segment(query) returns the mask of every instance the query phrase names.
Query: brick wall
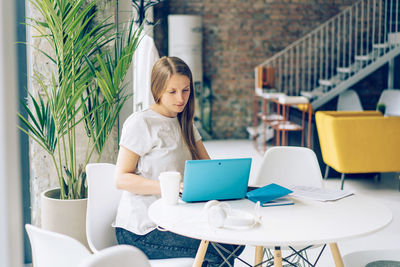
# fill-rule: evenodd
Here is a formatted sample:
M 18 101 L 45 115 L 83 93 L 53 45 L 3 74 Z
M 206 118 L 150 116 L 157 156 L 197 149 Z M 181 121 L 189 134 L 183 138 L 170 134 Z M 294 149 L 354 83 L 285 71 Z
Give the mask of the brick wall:
M 316 0 L 205 0 L 170 0 L 155 7 L 155 18 L 161 19 L 161 23 L 155 28 L 155 41 L 161 55 L 167 55 L 167 28 L 166 15 L 171 14 L 191 14 L 202 15 L 203 21 L 203 69 L 205 78 L 210 80 L 213 92 L 216 97 L 213 102 L 212 119 L 213 138 L 245 138 L 247 135 L 245 127 L 251 125 L 252 109 L 252 96 L 254 88 L 254 67 L 284 48 L 339 12 L 356 1 L 352 0 L 334 0 L 328 1 Z

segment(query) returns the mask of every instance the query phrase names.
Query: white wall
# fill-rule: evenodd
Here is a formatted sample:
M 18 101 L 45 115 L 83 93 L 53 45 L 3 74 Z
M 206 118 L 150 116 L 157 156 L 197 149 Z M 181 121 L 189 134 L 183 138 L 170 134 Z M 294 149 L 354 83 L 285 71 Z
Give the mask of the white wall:
M 19 149 L 17 127 L 17 104 L 16 61 L 16 51 L 15 2 L 8 0 L 0 0 L 0 267 L 15 267 L 22 266 L 23 262 L 22 229 L 22 214 L 19 159 L 18 155 Z
M 119 0 L 118 9 L 119 7 L 118 13 L 119 11 L 119 24 L 128 22 L 132 18 L 132 14 L 133 10 L 131 0 Z M 119 116 L 119 135 L 121 134 L 124 121 L 132 114 L 133 110 L 133 95 L 124 105 L 121 110 Z M 132 93 L 133 91 L 133 70 L 132 66 L 131 66 L 127 73 L 125 81 L 125 83 L 128 83 L 127 88 L 127 93 Z

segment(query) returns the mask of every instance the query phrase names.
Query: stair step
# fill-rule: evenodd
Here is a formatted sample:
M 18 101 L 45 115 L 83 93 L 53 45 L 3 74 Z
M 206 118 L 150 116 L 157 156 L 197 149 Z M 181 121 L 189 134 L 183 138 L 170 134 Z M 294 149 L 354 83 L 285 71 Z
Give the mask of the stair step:
M 400 32 L 390 32 L 392 33 L 388 33 L 388 41 L 390 45 L 399 45 L 400 43 Z
M 310 99 L 312 99 L 316 97 L 322 96 L 324 93 L 324 92 L 317 90 L 313 90 L 315 91 L 301 91 L 301 95 Z
M 336 83 L 332 80 L 320 79 L 319 82 L 320 85 L 327 86 L 332 86 Z
M 376 49 L 385 49 L 389 47 L 389 44 L 387 43 L 375 43 L 377 44 L 373 44 L 373 48 Z
M 347 73 L 349 74 L 354 72 L 354 69 L 350 67 L 338 67 L 337 70 L 337 72 L 343 73 Z
M 355 55 L 355 60 L 364 61 L 368 61 L 372 59 L 372 56 L 370 55 L 357 55 L 356 57 Z

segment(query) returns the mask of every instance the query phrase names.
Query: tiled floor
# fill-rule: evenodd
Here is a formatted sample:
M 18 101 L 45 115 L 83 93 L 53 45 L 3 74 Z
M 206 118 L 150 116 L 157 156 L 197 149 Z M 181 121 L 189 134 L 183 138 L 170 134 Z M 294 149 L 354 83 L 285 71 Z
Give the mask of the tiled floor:
M 338 243 L 341 254 L 344 255 L 351 252 L 360 250 L 394 248 L 400 248 L 400 192 L 398 191 L 399 183 L 398 179 L 393 175 L 383 175 L 381 181 L 377 182 L 370 178 L 366 179 L 360 178 L 346 179 L 345 187 L 353 190 L 357 193 L 368 195 L 388 206 L 393 211 L 393 220 L 390 225 L 378 232 L 364 237 L 343 241 Z M 206 141 L 205 145 L 211 157 L 215 159 L 218 158 L 248 157 L 253 158 L 250 176 L 250 185 L 256 171 L 261 162 L 262 157 L 254 148 L 252 144 L 249 140 L 226 140 L 224 141 Z M 317 266 L 324 267 L 333 267 L 334 264 L 328 247 L 323 253 L 319 261 Z M 242 255 L 242 257 L 253 264 L 254 254 L 254 247 L 247 246 Z M 340 188 L 340 178 L 332 178 L 324 180 L 325 186 L 332 188 Z M 308 252 L 311 260 L 320 252 L 315 249 Z M 246 265 L 236 260 L 235 267 L 242 267 Z M 32 266 L 27 264 L 25 267 Z
M 353 190 L 357 193 L 368 195 L 375 198 L 393 211 L 393 219 L 390 225 L 383 229 L 373 234 L 363 237 L 343 241 L 338 243 L 339 248 L 342 255 L 360 250 L 394 248 L 400 248 L 400 202 L 399 181 L 394 174 L 382 175 L 382 180 L 378 182 L 370 178 L 358 178 L 346 179 L 344 188 Z M 212 159 L 213 158 L 248 157 L 253 158 L 250 179 L 250 184 L 261 161 L 262 157 L 254 148 L 251 142 L 247 140 L 227 140 L 225 141 L 206 141 L 205 145 Z M 334 265 L 330 251 L 327 247 L 323 253 L 317 266 L 326 267 L 333 267 Z M 340 188 L 340 178 L 329 178 L 324 181 L 326 187 L 333 188 Z M 254 251 L 254 247 L 247 247 L 243 253 L 243 257 L 253 263 Z M 309 252 L 310 257 L 316 256 L 318 252 L 314 249 Z M 236 262 L 235 267 L 247 266 L 240 262 Z

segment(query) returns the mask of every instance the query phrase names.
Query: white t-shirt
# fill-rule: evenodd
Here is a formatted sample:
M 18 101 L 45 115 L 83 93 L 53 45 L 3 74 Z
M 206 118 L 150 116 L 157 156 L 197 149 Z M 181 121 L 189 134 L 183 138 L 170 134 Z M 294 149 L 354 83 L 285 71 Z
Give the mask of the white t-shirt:
M 135 173 L 146 178 L 157 180 L 160 173 L 164 171 L 179 171 L 183 177 L 184 171 L 185 161 L 191 159 L 191 155 L 183 139 L 180 126 L 177 118 L 166 117 L 150 109 L 131 114 L 124 123 L 120 141 L 120 145 L 140 156 L 137 165 Z M 124 191 L 121 198 L 114 226 L 123 228 L 136 234 L 144 235 L 157 227 L 148 217 L 148 207 L 160 196 L 152 195 L 139 195 Z M 202 138 L 193 124 L 195 141 L 196 142 Z

